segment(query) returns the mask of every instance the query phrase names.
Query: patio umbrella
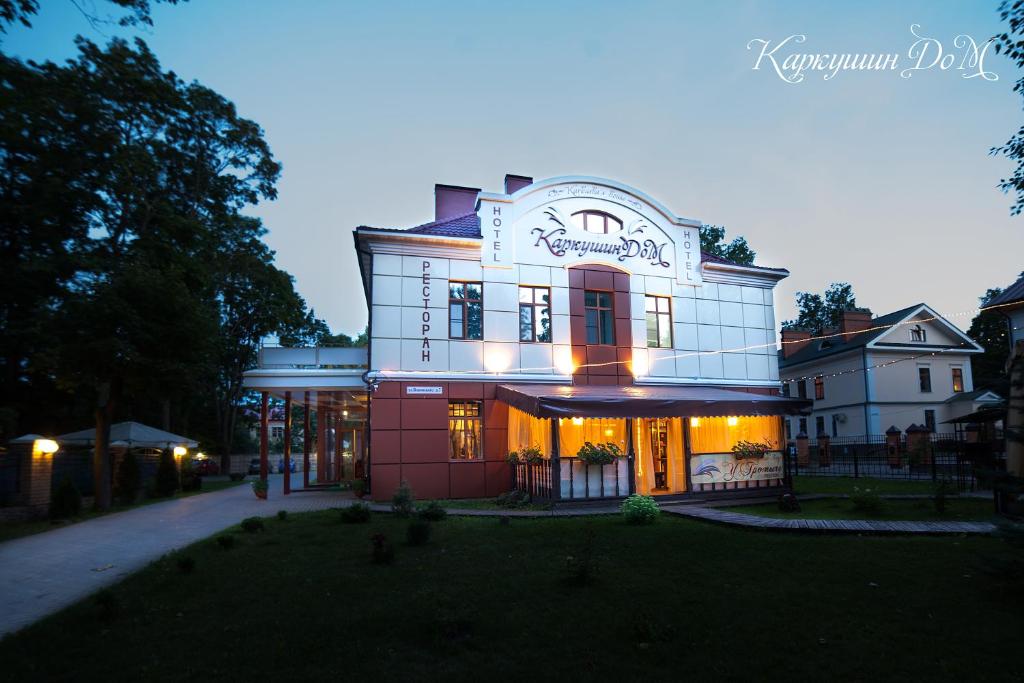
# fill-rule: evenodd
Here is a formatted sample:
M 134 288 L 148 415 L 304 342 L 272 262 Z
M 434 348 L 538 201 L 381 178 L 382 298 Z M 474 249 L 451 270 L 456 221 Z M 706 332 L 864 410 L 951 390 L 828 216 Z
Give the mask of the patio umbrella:
M 135 422 L 130 421 L 113 424 L 110 430 L 110 441 L 112 446 L 119 446 L 141 448 L 171 448 L 175 446 L 184 446 L 192 448 L 198 447 L 198 442 L 189 438 Z M 95 429 L 86 429 L 58 436 L 55 440 L 59 443 L 64 444 L 93 445 L 95 441 Z

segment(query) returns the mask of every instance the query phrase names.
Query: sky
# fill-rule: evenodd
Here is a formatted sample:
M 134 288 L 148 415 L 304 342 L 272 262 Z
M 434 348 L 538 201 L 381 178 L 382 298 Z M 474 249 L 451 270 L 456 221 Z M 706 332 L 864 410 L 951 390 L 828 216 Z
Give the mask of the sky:
M 922 301 L 945 315 L 971 311 L 987 288 L 1011 284 L 1024 268 L 1024 217 L 1010 216 L 1011 199 L 996 188 L 1014 165 L 988 153 L 1021 126 L 1022 99 L 1011 90 L 1020 72 L 990 48 L 982 65 L 999 79 L 966 78 L 954 37 L 967 34 L 980 44 L 1002 30 L 996 0 L 838 3 L 804 2 L 386 2 L 203 0 L 155 8 L 152 29 L 92 28 L 69 0 L 45 0 L 32 28 L 9 27 L 2 49 L 23 58 L 60 61 L 72 57 L 77 33 L 101 43 L 116 35 L 140 35 L 170 71 L 213 88 L 236 103 L 241 114 L 259 123 L 283 169 L 277 200 L 252 209 L 265 222 L 278 265 L 294 275 L 298 291 L 335 332 L 358 333 L 368 320 L 351 236 L 355 226 L 410 227 L 433 219 L 433 184 L 448 183 L 499 191 L 506 172 L 540 179 L 568 174 L 607 177 L 636 187 L 682 216 L 726 226 L 729 236 L 743 235 L 758 254 L 756 263 L 792 271 L 776 290 L 777 319 L 794 318 L 796 291 L 823 291 L 831 281 L 850 281 L 860 304 L 880 315 Z M 815 71 L 796 84 L 783 81 L 760 52 L 756 39 L 768 40 L 768 50 L 793 34 L 807 37 L 772 52 L 780 66 L 788 54 L 898 53 L 898 70 L 841 71 L 828 81 Z M 936 39 L 955 66 L 900 72 L 918 61 L 907 55 L 918 36 Z M 938 52 L 931 42 L 921 64 L 926 67 Z M 114 11 L 102 0 L 90 0 L 100 14 Z M 950 317 L 966 330 L 970 314 Z

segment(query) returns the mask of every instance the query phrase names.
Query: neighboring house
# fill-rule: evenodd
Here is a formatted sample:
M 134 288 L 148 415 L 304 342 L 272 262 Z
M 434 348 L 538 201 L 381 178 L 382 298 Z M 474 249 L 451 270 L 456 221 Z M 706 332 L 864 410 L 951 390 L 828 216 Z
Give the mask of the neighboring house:
M 940 432 L 942 421 L 970 413 L 1001 398 L 992 392 L 974 392 L 970 356 L 984 351 L 979 345 L 925 304 L 919 304 L 875 318 L 865 309 L 845 311 L 840 328 L 818 336 L 839 335 L 826 339 L 812 339 L 810 331 L 783 330 L 779 364 L 784 394 L 814 400 L 812 415 L 789 419 L 787 430 L 791 439 L 802 431 L 812 438 L 824 433 L 831 437 L 880 436 L 893 425 L 902 431 L 914 423 Z
M 284 408 L 279 406 L 271 406 L 268 410 L 268 435 L 271 440 L 282 440 L 284 436 Z M 248 425 L 250 436 L 255 440 L 259 440 L 260 426 L 260 416 L 258 410 L 247 410 L 246 415 L 250 420 Z M 293 425 L 293 432 L 296 426 L 297 425 Z
M 1005 316 L 1008 320 L 1009 334 L 1009 347 L 1012 348 L 1016 342 L 1024 340 L 1024 274 L 1019 279 L 1009 286 L 999 295 L 989 302 L 987 306 L 998 306 L 995 311 Z

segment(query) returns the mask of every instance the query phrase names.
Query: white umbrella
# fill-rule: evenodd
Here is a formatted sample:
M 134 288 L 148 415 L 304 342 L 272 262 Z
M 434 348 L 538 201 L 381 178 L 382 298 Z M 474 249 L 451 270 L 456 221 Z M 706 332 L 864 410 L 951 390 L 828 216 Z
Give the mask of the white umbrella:
M 110 445 L 115 446 L 150 448 L 171 448 L 177 446 L 185 446 L 193 449 L 198 446 L 198 441 L 139 423 L 130 421 L 113 424 L 110 429 Z M 58 436 L 55 440 L 59 443 L 67 444 L 93 445 L 95 441 L 95 429 L 87 429 Z

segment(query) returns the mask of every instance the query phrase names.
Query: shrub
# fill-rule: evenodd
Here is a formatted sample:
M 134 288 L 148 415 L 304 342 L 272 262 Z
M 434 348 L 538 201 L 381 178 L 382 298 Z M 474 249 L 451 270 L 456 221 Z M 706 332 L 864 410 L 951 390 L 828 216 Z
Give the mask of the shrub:
M 233 472 L 229 474 L 229 479 L 234 482 L 242 481 L 245 478 L 246 474 L 242 472 Z
M 431 534 L 431 526 L 430 521 L 417 517 L 410 520 L 407 528 L 406 539 L 408 545 L 413 546 L 423 545 L 427 543 Z
M 392 510 L 397 516 L 405 518 L 410 516 L 414 511 L 414 497 L 412 491 L 407 482 L 403 480 L 393 496 L 392 503 Z
M 394 550 L 384 534 L 378 533 L 371 536 L 372 550 L 371 561 L 375 564 L 392 564 L 395 558 Z
M 49 517 L 52 519 L 60 519 L 77 516 L 81 509 L 81 494 L 71 480 L 69 476 L 65 476 L 51 496 L 51 500 L 49 510 Z
M 875 515 L 881 512 L 882 508 L 882 501 L 877 491 L 868 488 L 862 489 L 855 486 L 850 497 L 854 510 L 870 515 Z
M 235 537 L 229 534 L 225 534 L 217 537 L 216 541 L 219 547 L 225 550 L 229 550 L 235 546 Z
M 370 520 L 371 512 L 369 506 L 364 503 L 356 503 L 347 507 L 341 509 L 341 519 L 343 523 L 365 523 Z
M 657 502 L 652 497 L 634 494 L 624 500 L 621 507 L 621 512 L 626 522 L 630 524 L 640 525 L 653 523 L 657 518 L 660 512 Z
M 109 589 L 103 589 L 96 594 L 95 599 L 95 603 L 98 608 L 100 618 L 106 620 L 111 620 L 119 614 L 121 609 L 120 602 L 115 594 Z
M 246 533 L 257 533 L 264 530 L 264 522 L 258 517 L 249 517 L 242 520 L 241 527 Z
M 515 508 L 522 507 L 531 503 L 531 498 L 529 494 L 523 491 L 513 490 L 501 494 L 495 498 L 495 504 L 502 507 Z
M 135 502 L 141 485 L 138 461 L 133 451 L 129 448 L 125 453 L 118 467 L 114 485 L 114 492 L 119 502 L 124 505 L 129 505 Z
M 436 501 L 432 501 L 418 511 L 419 518 L 429 521 L 443 521 L 447 515 L 447 511 Z
M 193 572 L 195 568 L 195 560 L 190 556 L 182 556 L 177 559 L 177 567 L 182 574 L 189 574 Z
M 361 498 L 365 495 L 367 487 L 366 481 L 363 479 L 357 479 L 352 482 L 351 487 L 354 494 L 359 498 Z
M 285 510 L 279 510 L 277 513 L 277 519 L 281 521 L 286 521 L 288 518 L 288 512 Z
M 178 489 L 179 483 L 179 474 L 172 454 L 170 450 L 165 450 L 161 452 L 156 473 L 155 486 L 155 490 L 158 497 L 169 497 Z
M 943 479 L 938 481 L 935 487 L 933 500 L 934 508 L 937 514 L 941 515 L 945 513 L 947 505 L 947 496 L 955 492 L 955 489 L 950 481 L 946 479 Z
M 782 493 L 777 500 L 778 508 L 781 512 L 792 513 L 799 512 L 801 508 L 796 496 L 791 493 Z
M 612 464 L 617 458 L 624 457 L 621 450 L 615 443 L 596 444 L 586 441 L 577 453 L 577 457 L 586 465 L 598 465 L 602 466 Z

